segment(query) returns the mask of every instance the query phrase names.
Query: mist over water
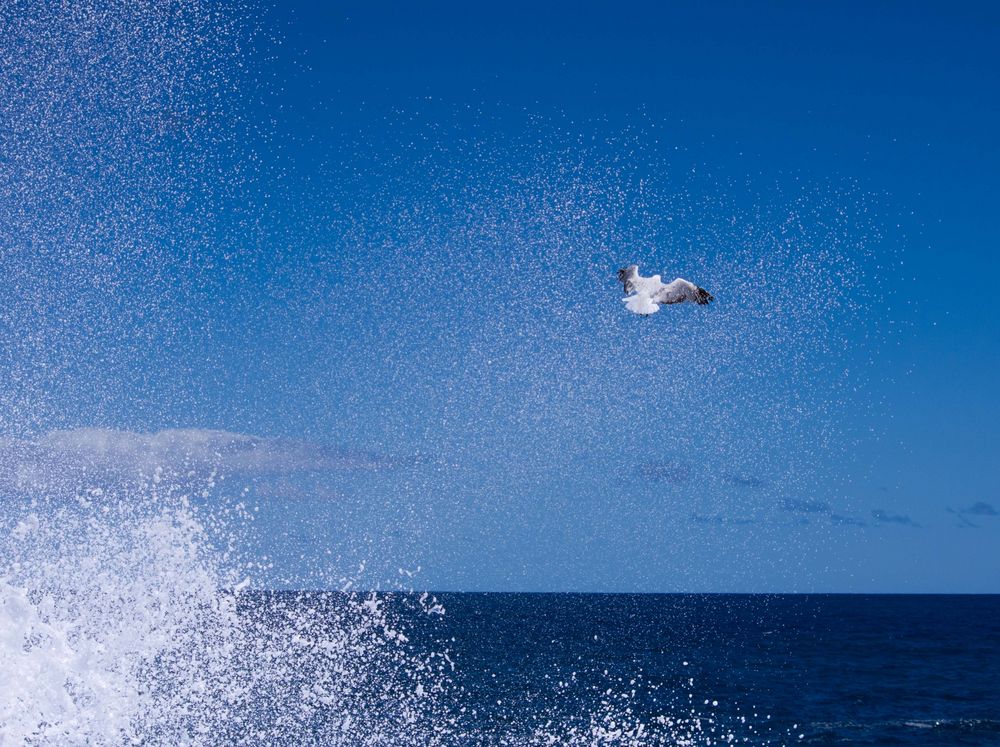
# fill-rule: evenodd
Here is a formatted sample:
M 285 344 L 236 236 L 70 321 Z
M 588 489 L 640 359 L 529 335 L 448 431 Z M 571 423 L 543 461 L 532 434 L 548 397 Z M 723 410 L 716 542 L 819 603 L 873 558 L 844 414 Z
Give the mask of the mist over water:
M 554 701 L 485 729 L 494 719 L 457 684 L 450 640 L 415 643 L 408 630 L 448 611 L 418 591 L 392 600 L 355 589 L 424 587 L 408 570 L 422 565 L 450 583 L 576 584 L 580 552 L 607 555 L 606 588 L 668 576 L 679 586 L 698 582 L 699 527 L 757 526 L 746 541 L 750 565 L 778 538 L 771 527 L 816 484 L 831 484 L 831 456 L 847 452 L 865 424 L 864 349 L 845 357 L 848 339 L 876 343 L 883 331 L 871 308 L 883 299 L 871 251 L 882 236 L 874 199 L 857 186 L 716 175 L 673 147 L 661 124 L 644 120 L 622 132 L 597 124 L 499 114 L 420 104 L 381 116 L 382 133 L 332 139 L 297 173 L 292 155 L 262 162 L 268 142 L 296 151 L 316 138 L 281 137 L 267 113 L 270 35 L 206 4 L 50 4 L 2 10 L 0 196 L 0 678 L 0 744 L 714 744 L 767 734 L 761 721 L 696 697 L 697 682 L 679 680 L 671 693 L 640 675 L 606 675 L 584 662 L 553 684 Z M 633 261 L 647 271 L 689 277 L 717 296 L 712 309 L 679 308 L 643 321 L 623 311 L 614 272 Z M 543 538 L 562 531 L 567 511 L 584 516 L 576 544 L 545 555 Z M 612 538 L 629 521 L 639 527 L 635 546 L 620 553 Z M 633 706 L 654 691 L 663 694 L 656 712 Z M 272 587 L 344 591 L 266 593 Z

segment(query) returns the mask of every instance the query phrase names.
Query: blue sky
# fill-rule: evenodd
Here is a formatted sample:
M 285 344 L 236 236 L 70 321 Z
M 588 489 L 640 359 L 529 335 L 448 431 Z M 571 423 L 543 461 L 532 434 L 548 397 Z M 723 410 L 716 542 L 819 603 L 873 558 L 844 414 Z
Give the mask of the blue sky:
M 253 551 L 274 557 L 273 584 L 312 584 L 317 570 L 366 562 L 365 584 L 413 583 L 436 589 L 711 591 L 1000 591 L 1000 476 L 997 471 L 1000 316 L 991 295 L 998 241 L 998 12 L 988 4 L 737 3 L 504 5 L 502 9 L 357 3 L 207 12 L 194 4 L 103 21 L 54 9 L 36 11 L 44 24 L 10 23 L 3 132 L 2 391 L 8 462 L 76 463 L 58 430 L 111 429 L 135 435 L 184 428 L 176 443 L 208 430 L 253 436 L 275 455 L 263 466 L 239 461 L 215 501 L 248 487 L 260 510 Z M 613 272 L 633 260 L 652 271 L 689 277 L 716 294 L 711 308 L 671 308 L 645 321 L 623 311 Z M 134 468 L 134 451 L 161 441 L 124 436 L 111 451 Z M 397 573 L 420 566 L 415 583 Z

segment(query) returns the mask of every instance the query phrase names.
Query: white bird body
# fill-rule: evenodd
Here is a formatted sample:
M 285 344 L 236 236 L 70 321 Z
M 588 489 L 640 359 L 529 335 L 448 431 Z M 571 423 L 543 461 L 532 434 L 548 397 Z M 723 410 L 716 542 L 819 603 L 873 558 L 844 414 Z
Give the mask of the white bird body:
M 618 270 L 618 277 L 627 295 L 623 300 L 627 308 L 634 313 L 645 316 L 659 311 L 660 305 L 687 302 L 706 304 L 715 299 L 704 289 L 682 278 L 678 278 L 665 285 L 658 274 L 647 277 L 640 276 L 637 264 Z

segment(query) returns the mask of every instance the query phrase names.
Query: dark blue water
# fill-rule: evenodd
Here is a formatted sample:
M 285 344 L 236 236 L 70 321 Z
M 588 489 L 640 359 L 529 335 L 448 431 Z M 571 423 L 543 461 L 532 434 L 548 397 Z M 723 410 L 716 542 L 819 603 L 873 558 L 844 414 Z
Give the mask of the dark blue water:
M 412 642 L 419 647 L 447 644 L 455 666 L 451 708 L 464 720 L 467 744 L 491 743 L 550 720 L 560 724 L 584 723 L 590 713 L 627 709 L 630 716 L 652 722 L 666 714 L 695 716 L 718 731 L 756 744 L 1000 745 L 1000 596 L 734 595 L 438 594 L 447 611 L 442 618 L 413 617 Z M 396 601 L 406 615 L 407 599 Z

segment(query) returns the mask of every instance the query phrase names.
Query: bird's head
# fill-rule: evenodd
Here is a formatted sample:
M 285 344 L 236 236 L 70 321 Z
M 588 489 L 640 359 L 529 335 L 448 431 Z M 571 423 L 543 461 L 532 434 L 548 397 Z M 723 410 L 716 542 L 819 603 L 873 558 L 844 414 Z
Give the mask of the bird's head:
M 630 266 L 618 270 L 617 275 L 619 282 L 621 282 L 626 293 L 629 291 L 629 281 L 632 276 L 638 273 L 638 265 L 628 265 Z

